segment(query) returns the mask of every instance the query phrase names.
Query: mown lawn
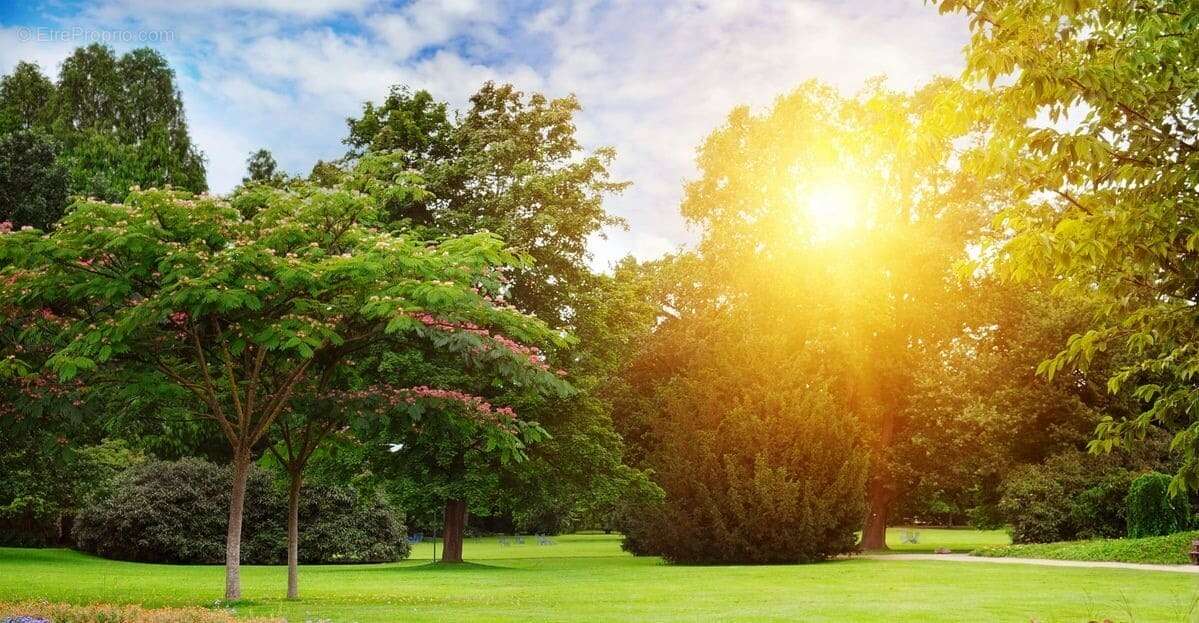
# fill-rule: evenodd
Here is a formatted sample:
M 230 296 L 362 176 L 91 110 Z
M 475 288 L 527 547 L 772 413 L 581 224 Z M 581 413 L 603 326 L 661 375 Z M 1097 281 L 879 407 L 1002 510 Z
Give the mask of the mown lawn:
M 815 565 L 773 566 L 673 566 L 654 559 L 632 557 L 620 552 L 618 536 L 576 535 L 557 538 L 557 546 L 539 546 L 529 537 L 524 544 L 501 548 L 495 539 L 469 540 L 464 553 L 477 562 L 451 567 L 429 565 L 430 544 L 417 548 L 414 559 L 399 564 L 307 567 L 302 570 L 302 602 L 279 600 L 286 584 L 282 567 L 248 567 L 243 570 L 247 603 L 238 606 L 239 613 L 283 616 L 292 621 L 326 620 L 363 622 L 464 620 L 473 621 L 708 621 L 712 620 L 895 621 L 1082 621 L 1107 617 L 1117 621 L 1197 621 L 1193 606 L 1199 591 L 1194 575 L 1120 570 L 852 559 Z M 106 561 L 63 550 L 0 549 L 0 601 L 43 599 L 81 603 L 100 601 L 160 605 L 212 604 L 223 587 L 221 567 L 150 565 Z M 987 537 L 952 531 L 960 541 Z M 934 541 L 933 534 L 922 530 L 922 540 Z

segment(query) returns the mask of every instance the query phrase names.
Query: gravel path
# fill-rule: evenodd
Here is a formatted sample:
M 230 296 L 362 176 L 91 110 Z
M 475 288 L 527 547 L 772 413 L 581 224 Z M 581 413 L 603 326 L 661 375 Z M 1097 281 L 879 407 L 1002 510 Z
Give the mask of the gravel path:
M 930 561 L 945 561 L 990 564 L 1019 564 L 1064 567 L 1091 568 L 1105 568 L 1199 574 L 1199 566 L 1190 565 L 1143 564 L 1133 563 L 1096 561 L 1086 561 L 1022 558 L 1007 558 L 972 556 L 967 554 L 898 554 L 868 554 L 860 557 L 875 560 Z

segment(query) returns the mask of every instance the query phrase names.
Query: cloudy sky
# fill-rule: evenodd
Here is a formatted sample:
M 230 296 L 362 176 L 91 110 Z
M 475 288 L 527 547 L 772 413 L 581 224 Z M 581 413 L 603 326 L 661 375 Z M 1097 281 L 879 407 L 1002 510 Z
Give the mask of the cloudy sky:
M 370 0 L 141 0 L 13 2 L 0 0 L 0 72 L 7 73 L 18 60 L 36 60 L 52 77 L 71 48 L 95 41 L 107 42 L 120 51 L 146 44 L 161 50 L 176 69 L 194 139 L 207 156 L 209 183 L 215 192 L 226 192 L 242 178 L 248 153 L 265 145 L 291 173 L 307 172 L 316 159 L 341 156 L 346 117 L 357 113 L 364 101 L 381 99 L 392 84 L 405 83 L 460 106 L 481 83 L 492 78 L 553 96 L 576 93 L 585 108 L 577 122 L 584 144 L 617 148 L 616 175 L 635 184 L 624 195 L 609 200 L 608 209 L 628 220 L 629 227 L 591 245 L 599 268 L 627 253 L 653 258 L 693 239 L 677 212 L 683 182 L 694 175 L 694 149 L 736 104 L 760 106 L 813 77 L 852 93 L 870 76 L 885 75 L 894 87 L 910 88 L 937 74 L 958 74 L 967 33 L 961 17 L 942 16 L 919 0 L 579 0 L 573 3 L 532 0 L 416 0 L 405 2 Z

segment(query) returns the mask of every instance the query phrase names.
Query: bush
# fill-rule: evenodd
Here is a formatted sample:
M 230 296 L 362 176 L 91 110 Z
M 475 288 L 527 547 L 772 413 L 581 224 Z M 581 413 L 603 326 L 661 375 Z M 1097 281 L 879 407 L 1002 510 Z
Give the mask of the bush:
M 670 562 L 767 564 L 817 561 L 853 550 L 865 510 L 863 495 L 867 461 L 853 418 L 837 412 L 824 392 L 810 389 L 774 392 L 763 390 L 732 405 L 714 400 L 699 383 L 681 388 L 679 401 L 668 400 L 660 434 L 661 446 L 653 459 L 653 478 L 665 492 L 665 499 L 638 504 L 621 522 L 626 536 L 625 549 L 634 553 L 660 555 Z
M 1123 535 L 1125 526 L 1123 498 L 1127 493 L 1131 476 L 1127 470 L 1111 464 L 1110 459 L 1076 452 L 1069 452 L 1051 457 L 1041 464 L 1019 466 L 1012 471 L 1000 487 L 1002 496 L 997 507 L 1010 526 L 1013 543 L 1042 543 L 1100 537 L 1114 537 Z
M 1157 472 L 1150 472 L 1137 477 L 1131 484 L 1126 498 L 1127 530 L 1129 538 L 1163 536 L 1186 530 L 1188 526 L 1190 513 L 1189 504 L 1185 495 L 1171 496 L 1169 490 L 1170 476 Z
M 283 619 L 251 618 L 236 618 L 232 612 L 199 608 L 162 608 L 148 609 L 132 605 L 121 606 L 104 604 L 81 606 L 43 602 L 23 602 L 19 603 L 0 603 L 0 623 L 118 623 L 283 623 Z
M 1032 558 L 1066 560 L 1124 562 L 1146 564 L 1188 564 L 1192 541 L 1199 538 L 1199 532 L 1181 532 L 1166 536 L 1137 538 L 1097 539 L 1074 541 L 986 547 L 970 552 L 974 556 Z
M 73 529 L 78 549 L 105 557 L 132 561 L 218 564 L 224 561 L 231 470 L 199 459 L 185 459 L 175 462 L 153 462 L 131 469 L 116 481 L 109 495 L 99 497 L 80 512 Z M 350 487 L 306 486 L 302 498 L 300 560 L 307 563 L 395 561 L 406 557 L 409 549 L 402 525 L 390 508 L 377 497 L 362 497 Z M 243 564 L 275 564 L 286 560 L 286 498 L 267 473 L 255 467 L 248 478 L 241 550 Z
M 99 444 L 77 448 L 67 446 L 60 452 L 47 452 L 36 443 L 15 443 L 0 453 L 0 463 L 6 467 L 0 471 L 0 546 L 35 547 L 68 545 L 73 518 L 78 508 L 91 498 L 109 491 L 114 480 L 124 470 L 143 461 L 144 457 L 121 441 L 106 440 Z

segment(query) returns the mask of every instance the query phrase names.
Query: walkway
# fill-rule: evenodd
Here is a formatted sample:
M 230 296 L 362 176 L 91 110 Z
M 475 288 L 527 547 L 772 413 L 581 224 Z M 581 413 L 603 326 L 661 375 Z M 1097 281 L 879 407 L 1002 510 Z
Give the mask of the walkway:
M 1134 570 L 1199 574 L 1199 566 L 1191 565 L 1143 564 L 1119 562 L 1062 560 L 1025 558 L 1006 558 L 973 556 L 966 554 L 868 554 L 860 557 L 875 560 L 930 561 L 941 561 L 1001 564 L 1020 564 L 1065 567 L 1127 569 Z

